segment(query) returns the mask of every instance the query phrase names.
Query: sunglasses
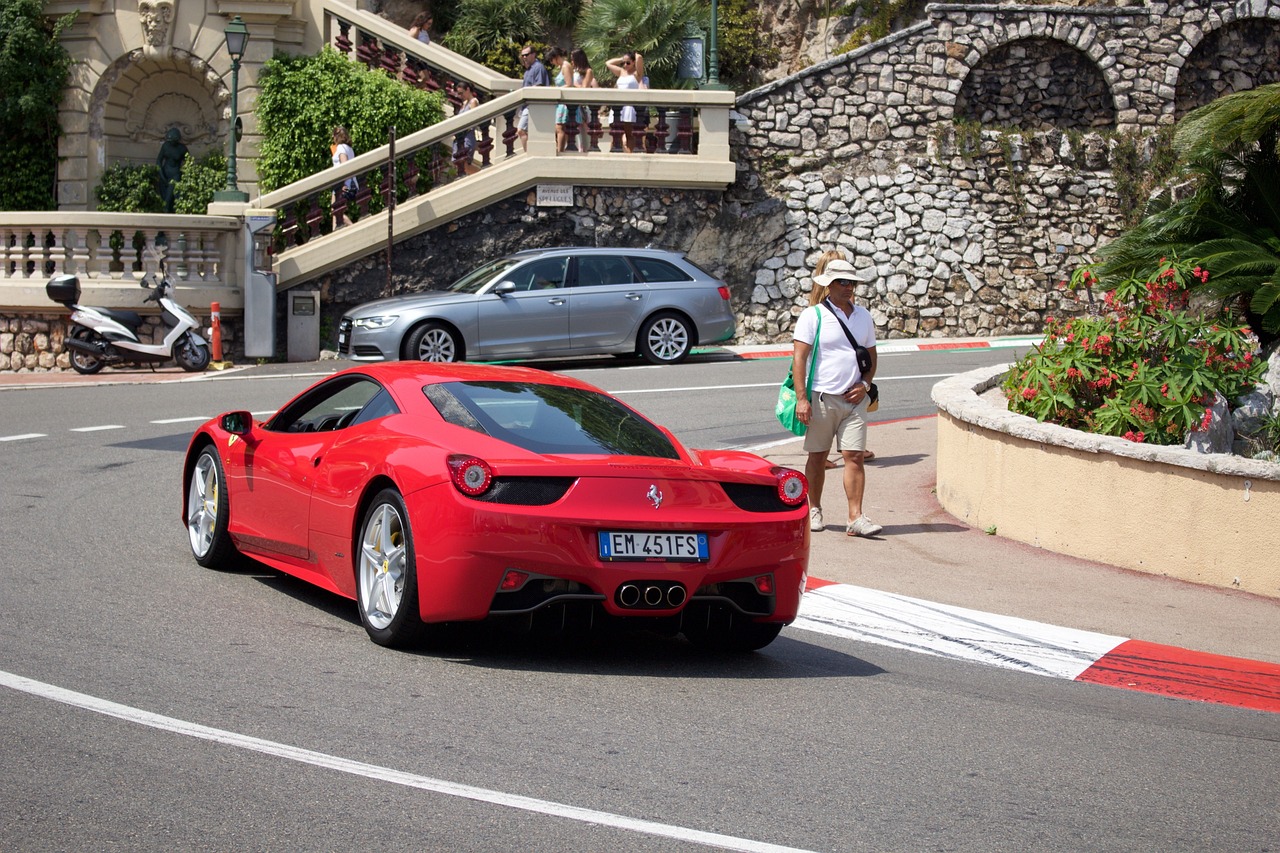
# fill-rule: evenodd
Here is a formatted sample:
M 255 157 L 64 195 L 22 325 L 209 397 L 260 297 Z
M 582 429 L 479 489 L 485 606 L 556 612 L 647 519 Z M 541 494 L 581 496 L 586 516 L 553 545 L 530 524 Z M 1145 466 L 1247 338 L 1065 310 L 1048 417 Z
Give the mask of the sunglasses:
M 532 56 L 534 55 L 530 52 L 522 52 L 521 55 L 522 58 L 527 58 Z
M 850 280 L 842 279 L 835 279 L 827 286 L 838 285 L 850 287 L 856 287 L 855 282 Z

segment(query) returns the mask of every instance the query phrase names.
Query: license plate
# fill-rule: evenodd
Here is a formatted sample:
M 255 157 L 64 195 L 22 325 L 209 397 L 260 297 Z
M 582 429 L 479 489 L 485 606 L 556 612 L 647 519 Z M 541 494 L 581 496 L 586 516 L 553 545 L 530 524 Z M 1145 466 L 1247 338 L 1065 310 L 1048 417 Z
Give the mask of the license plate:
M 345 334 L 338 334 L 338 344 L 340 347 L 346 344 L 346 338 Z
M 600 559 L 607 561 L 659 561 L 668 562 L 685 561 L 700 562 L 709 560 L 708 539 L 706 533 L 687 533 L 618 531 L 603 531 L 598 534 Z

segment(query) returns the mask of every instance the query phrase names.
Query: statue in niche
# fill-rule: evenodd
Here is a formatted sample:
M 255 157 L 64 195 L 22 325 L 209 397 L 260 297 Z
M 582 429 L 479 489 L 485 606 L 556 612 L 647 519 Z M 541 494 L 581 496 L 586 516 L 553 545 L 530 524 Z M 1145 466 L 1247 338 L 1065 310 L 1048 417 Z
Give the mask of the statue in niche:
M 175 209 L 175 200 L 176 182 L 180 179 L 183 165 L 188 153 L 187 146 L 182 143 L 180 131 L 175 127 L 171 127 L 168 131 L 157 158 L 157 163 L 161 178 L 161 194 L 166 213 L 173 213 Z
M 168 58 L 170 53 L 170 29 L 173 17 L 174 5 L 173 0 L 140 0 L 138 7 L 144 38 L 143 52 L 148 58 L 159 59 Z

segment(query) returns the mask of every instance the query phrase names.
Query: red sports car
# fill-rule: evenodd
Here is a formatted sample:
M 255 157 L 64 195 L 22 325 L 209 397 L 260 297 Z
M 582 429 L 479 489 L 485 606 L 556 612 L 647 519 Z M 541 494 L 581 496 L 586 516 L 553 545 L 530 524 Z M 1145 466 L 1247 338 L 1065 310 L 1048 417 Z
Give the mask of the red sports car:
M 357 601 L 361 620 L 374 642 L 395 647 L 420 641 L 427 624 L 503 617 L 612 617 L 683 632 L 691 642 L 746 651 L 766 646 L 796 616 L 806 576 L 809 545 L 806 481 L 802 474 L 741 451 L 685 449 L 669 432 L 602 391 L 575 379 L 532 369 L 478 365 L 399 362 L 355 367 L 319 381 L 260 424 L 244 411 L 226 413 L 202 425 L 192 437 L 183 468 L 184 520 L 196 562 L 209 568 L 227 564 L 239 553 Z

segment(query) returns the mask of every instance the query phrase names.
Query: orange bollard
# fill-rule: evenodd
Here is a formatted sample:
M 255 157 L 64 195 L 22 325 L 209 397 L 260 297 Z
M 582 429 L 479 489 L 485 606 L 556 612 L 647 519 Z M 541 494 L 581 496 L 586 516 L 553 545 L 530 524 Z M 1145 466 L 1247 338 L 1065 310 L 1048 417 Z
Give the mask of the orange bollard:
M 211 302 L 211 344 L 213 361 L 220 362 L 223 360 L 220 322 L 220 302 Z

